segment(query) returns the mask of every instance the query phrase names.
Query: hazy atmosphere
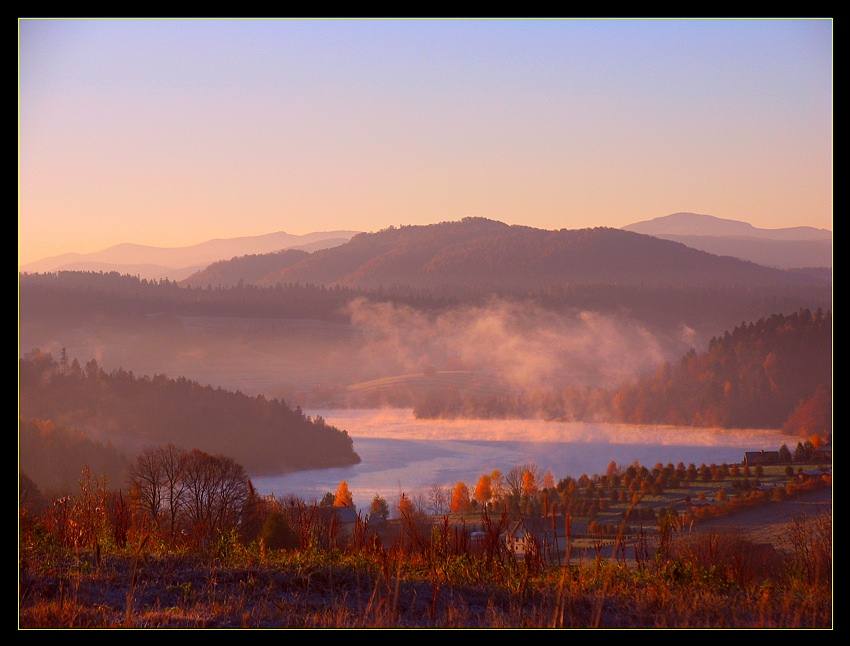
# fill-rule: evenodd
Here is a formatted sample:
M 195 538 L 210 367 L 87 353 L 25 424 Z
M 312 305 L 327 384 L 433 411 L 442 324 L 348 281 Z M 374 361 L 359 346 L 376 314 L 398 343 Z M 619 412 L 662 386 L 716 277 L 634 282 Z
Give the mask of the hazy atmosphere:
M 19 628 L 826 628 L 832 626 L 833 19 L 18 19 L 18 438 Z
M 336 230 L 374 231 L 392 225 L 429 223 L 478 216 L 548 229 L 626 225 L 684 210 L 744 221 L 764 229 L 804 225 L 832 229 L 832 21 L 826 20 L 84 20 L 22 19 L 19 25 L 19 265 L 66 252 L 90 253 L 123 242 L 162 247 L 192 245 L 214 238 Z

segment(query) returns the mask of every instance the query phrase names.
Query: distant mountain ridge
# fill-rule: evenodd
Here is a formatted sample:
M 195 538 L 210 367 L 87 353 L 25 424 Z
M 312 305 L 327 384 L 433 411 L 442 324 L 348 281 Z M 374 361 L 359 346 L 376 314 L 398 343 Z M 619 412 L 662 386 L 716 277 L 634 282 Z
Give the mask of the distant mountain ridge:
M 276 283 L 297 283 L 372 289 L 395 286 L 429 289 L 448 287 L 478 287 L 502 289 L 540 289 L 552 284 L 595 283 L 630 285 L 685 285 L 692 286 L 800 284 L 812 278 L 729 257 L 722 257 L 691 248 L 686 245 L 652 236 L 611 228 L 545 230 L 503 223 L 483 218 L 466 218 L 460 221 L 418 226 L 391 227 L 375 233 L 360 233 L 343 245 L 314 252 L 304 259 L 274 271 L 254 284 L 270 286 Z
M 181 280 L 215 262 L 249 254 L 264 254 L 291 248 L 313 251 L 341 244 L 347 241 L 358 232 L 341 230 L 298 235 L 279 232 L 262 235 L 210 240 L 196 245 L 169 248 L 125 243 L 119 244 L 100 251 L 84 254 L 70 253 L 43 259 L 20 267 L 22 272 L 39 273 L 63 270 L 74 271 L 116 271 L 123 274 L 138 275 L 142 278 L 153 279 L 168 278 L 172 280 Z
M 758 228 L 746 222 L 718 218 L 714 216 L 690 213 L 676 213 L 669 215 L 628 225 L 621 229 L 682 243 L 692 248 L 723 256 L 731 256 L 766 266 L 787 269 L 810 267 L 832 267 L 832 231 L 805 226 L 773 229 Z
M 187 247 L 165 248 L 126 243 L 88 254 L 71 253 L 40 260 L 20 267 L 23 272 L 84 271 L 113 271 L 151 280 L 166 278 L 192 285 L 251 283 L 266 285 L 281 281 L 372 287 L 391 284 L 433 284 L 441 275 L 446 283 L 485 281 L 515 282 L 519 278 L 563 282 L 568 276 L 577 281 L 614 280 L 633 281 L 633 267 L 616 269 L 624 260 L 616 255 L 607 259 L 611 271 L 590 267 L 590 257 L 581 262 L 582 247 L 603 234 L 589 234 L 606 228 L 587 229 L 581 234 L 513 226 L 483 218 L 467 218 L 460 222 L 415 227 L 405 226 L 368 234 L 344 230 L 295 235 L 279 232 L 264 235 L 212 240 Z M 810 227 L 761 229 L 744 222 L 691 213 L 676 213 L 608 231 L 630 232 L 677 243 L 716 256 L 725 256 L 776 269 L 832 268 L 832 231 Z M 274 263 L 258 257 L 286 250 L 301 250 L 317 257 L 293 263 L 293 256 L 275 258 L 285 262 L 273 268 Z M 670 247 L 655 249 L 661 255 L 652 263 L 669 276 L 656 275 L 657 280 L 675 279 L 675 269 L 662 269 L 665 257 L 674 253 Z M 494 264 L 498 260 L 509 269 L 500 278 Z M 253 255 L 253 260 L 245 259 L 229 267 L 226 262 Z M 215 271 L 200 274 L 216 263 Z M 559 253 L 562 266 L 557 267 Z

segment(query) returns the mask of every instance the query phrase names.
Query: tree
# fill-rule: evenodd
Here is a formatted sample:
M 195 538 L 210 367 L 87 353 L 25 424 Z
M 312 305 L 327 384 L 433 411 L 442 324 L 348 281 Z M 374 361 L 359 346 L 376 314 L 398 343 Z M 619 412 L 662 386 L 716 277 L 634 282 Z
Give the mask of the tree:
M 23 471 L 19 471 L 19 510 L 25 510 L 31 514 L 39 514 L 46 506 L 47 500 L 41 492 L 35 482 Z
M 346 481 L 341 481 L 338 486 L 334 499 L 333 506 L 343 506 L 354 507 L 353 498 Z
M 431 487 L 429 491 L 429 501 L 433 512 L 437 515 L 441 515 L 445 512 L 449 505 L 449 495 L 446 489 L 440 485 L 435 483 Z
M 214 456 L 195 449 L 186 455 L 183 474 L 183 481 L 185 486 L 183 507 L 191 534 L 199 544 L 208 544 L 219 535 L 237 527 L 251 492 L 251 488 L 243 467 L 227 456 Z
M 491 499 L 496 500 L 502 498 L 505 493 L 505 484 L 503 475 L 500 470 L 493 470 L 490 475 Z
M 474 499 L 483 506 L 487 504 L 492 499 L 491 475 L 485 474 L 480 477 L 473 494 Z
M 268 515 L 263 525 L 260 536 L 267 548 L 275 550 L 282 549 L 293 549 L 298 547 L 299 543 L 299 539 L 296 533 L 292 528 L 285 514 L 281 511 L 276 511 Z
M 814 434 L 829 434 L 832 429 L 832 415 L 831 388 L 826 385 L 820 385 L 810 397 L 801 402 L 791 414 L 789 418 L 783 425 L 784 431 L 805 437 Z
M 180 517 L 184 503 L 184 493 L 186 485 L 185 473 L 187 452 L 183 449 L 170 444 L 165 446 L 145 449 L 130 467 L 131 484 L 137 503 L 158 529 L 165 534 L 167 539 L 173 540 L 177 534 Z
M 376 494 L 371 503 L 369 509 L 369 514 L 370 518 L 375 518 L 383 520 L 387 519 L 389 515 L 389 507 L 387 501 L 383 498 Z
M 412 501 L 403 493 L 402 493 L 397 506 L 398 513 L 401 518 L 410 518 L 414 513 L 414 507 Z
M 471 504 L 469 489 L 465 483 L 458 481 L 453 489 L 450 510 L 453 513 L 469 513 Z
M 536 499 L 538 494 L 538 488 L 537 479 L 531 471 L 526 471 L 523 473 L 522 484 L 522 497 L 532 499 Z
M 505 484 L 507 488 L 507 494 L 514 496 L 517 500 L 522 497 L 526 477 L 525 473 L 530 473 L 533 477 L 535 484 L 540 480 L 540 469 L 536 464 L 529 463 L 516 466 L 510 470 L 505 478 Z

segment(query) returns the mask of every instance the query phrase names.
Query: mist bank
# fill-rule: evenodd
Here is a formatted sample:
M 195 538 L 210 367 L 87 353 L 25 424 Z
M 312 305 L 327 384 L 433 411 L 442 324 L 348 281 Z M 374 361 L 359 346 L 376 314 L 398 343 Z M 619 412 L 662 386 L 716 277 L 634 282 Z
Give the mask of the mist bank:
M 692 349 L 676 361 L 663 361 L 653 370 L 623 381 L 614 387 L 573 386 L 506 393 L 461 392 L 456 388 L 441 386 L 421 389 L 414 397 L 414 414 L 420 418 L 510 418 L 539 417 L 569 421 L 601 421 L 634 424 L 661 424 L 681 426 L 735 428 L 781 428 L 792 433 L 825 437 L 832 433 L 832 318 L 830 312 L 802 310 L 787 316 L 777 315 L 739 326 L 710 341 L 707 350 L 699 353 Z
M 780 429 L 748 428 L 727 429 L 716 427 L 690 427 L 650 424 L 621 424 L 530 419 L 443 419 L 437 421 L 417 418 L 412 409 L 394 408 L 360 409 L 342 409 L 312 408 L 305 411 L 308 415 L 320 417 L 336 427 L 345 429 L 356 442 L 364 438 L 439 441 L 476 441 L 545 443 L 560 442 L 574 444 L 602 444 L 648 446 L 739 447 L 769 448 L 776 451 L 783 443 L 793 448 L 801 439 Z

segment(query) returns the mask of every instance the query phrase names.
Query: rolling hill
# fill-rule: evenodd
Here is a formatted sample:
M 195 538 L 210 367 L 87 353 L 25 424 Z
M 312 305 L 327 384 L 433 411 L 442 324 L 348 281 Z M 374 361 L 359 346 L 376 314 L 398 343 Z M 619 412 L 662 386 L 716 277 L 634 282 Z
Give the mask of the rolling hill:
M 669 285 L 700 287 L 734 285 L 745 286 L 798 285 L 815 279 L 808 276 L 766 267 L 736 258 L 719 256 L 695 249 L 681 243 L 635 232 L 609 228 L 546 230 L 506 224 L 482 218 L 466 218 L 461 221 L 419 226 L 392 227 L 375 233 L 360 233 L 345 244 L 315 252 L 297 262 L 274 271 L 253 283 L 264 287 L 284 282 L 370 289 L 404 286 L 420 289 L 439 289 L 447 287 L 475 287 L 500 290 L 539 289 L 552 284 L 608 284 L 644 286 Z

